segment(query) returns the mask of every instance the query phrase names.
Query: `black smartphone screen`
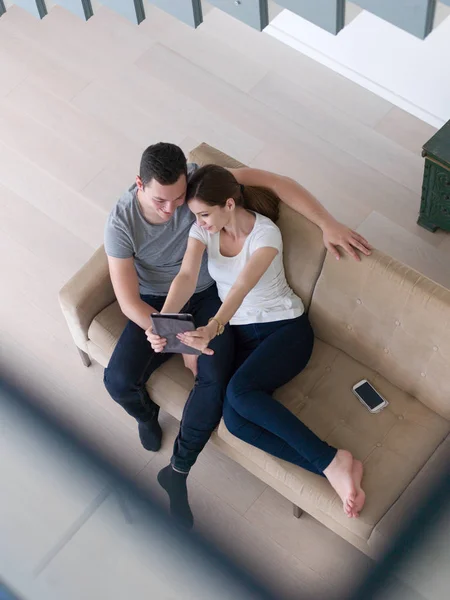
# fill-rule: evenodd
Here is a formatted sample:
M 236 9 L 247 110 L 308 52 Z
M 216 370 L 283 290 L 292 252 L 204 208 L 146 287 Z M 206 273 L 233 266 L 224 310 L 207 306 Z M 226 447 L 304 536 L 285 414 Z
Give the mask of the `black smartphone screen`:
M 381 404 L 384 403 L 384 400 L 368 382 L 366 382 L 361 385 L 355 389 L 356 392 L 370 409 L 374 409 Z

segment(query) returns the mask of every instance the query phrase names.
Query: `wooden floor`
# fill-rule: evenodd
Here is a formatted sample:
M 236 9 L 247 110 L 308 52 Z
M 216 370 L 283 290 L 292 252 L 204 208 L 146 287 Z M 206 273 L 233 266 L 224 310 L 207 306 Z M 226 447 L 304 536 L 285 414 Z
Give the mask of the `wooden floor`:
M 159 140 L 176 142 L 186 151 L 204 140 L 247 164 L 292 176 L 310 189 L 337 218 L 364 233 L 375 245 L 450 288 L 450 236 L 442 232 L 431 234 L 416 225 L 420 198 L 423 163 L 420 146 L 433 134 L 433 128 L 264 34 L 257 33 L 215 9 L 208 10 L 203 24 L 196 32 L 148 4 L 148 17 L 138 28 L 104 7 L 87 24 L 57 6 L 41 23 L 16 6 L 0 19 L 0 224 L 1 288 L 0 317 L 2 356 L 17 382 L 39 392 L 43 402 L 120 466 L 159 495 L 154 479 L 159 468 L 168 462 L 177 423 L 166 414 L 163 419 L 165 438 L 163 451 L 155 455 L 141 449 L 134 424 L 109 398 L 102 384 L 102 370 L 97 364 L 85 370 L 76 352 L 57 302 L 57 291 L 101 244 L 106 214 L 124 189 L 133 181 L 143 148 Z M 308 516 L 293 520 L 290 503 L 211 447 L 205 449 L 188 482 L 198 530 L 214 538 L 256 576 L 292 599 L 308 593 L 323 599 L 344 591 L 371 566 L 368 558 Z M 62 545 L 59 540 L 93 498 L 83 496 L 62 519 L 55 519 L 40 489 L 41 502 L 29 504 L 20 493 L 3 494 L 1 502 L 9 502 L 7 524 L 19 548 L 24 577 L 31 577 L 51 548 L 60 549 L 39 573 L 34 585 L 55 593 L 57 598 L 122 598 L 120 584 L 102 587 L 108 564 L 99 543 L 94 565 L 91 556 L 96 522 L 93 516 Z M 4 469 L 3 484 L 8 475 L 22 473 L 30 449 L 25 440 L 18 455 Z M 46 534 L 48 545 L 29 544 L 30 538 Z

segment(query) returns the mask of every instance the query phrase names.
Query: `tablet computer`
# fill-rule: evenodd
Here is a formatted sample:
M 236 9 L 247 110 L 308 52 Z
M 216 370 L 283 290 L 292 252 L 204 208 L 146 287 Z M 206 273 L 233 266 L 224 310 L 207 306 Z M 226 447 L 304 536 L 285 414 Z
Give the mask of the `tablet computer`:
M 201 351 L 188 346 L 184 344 L 177 338 L 177 334 L 195 330 L 196 329 L 192 315 L 179 313 L 167 313 L 163 314 L 157 313 L 152 313 L 151 318 L 153 332 L 162 337 L 167 339 L 167 343 L 162 353 L 180 353 L 185 354 L 202 355 Z

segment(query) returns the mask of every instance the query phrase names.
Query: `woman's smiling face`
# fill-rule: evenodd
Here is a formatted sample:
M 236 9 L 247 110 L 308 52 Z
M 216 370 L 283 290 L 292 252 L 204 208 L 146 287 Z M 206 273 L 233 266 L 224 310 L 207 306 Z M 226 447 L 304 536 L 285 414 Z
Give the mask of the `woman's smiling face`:
M 211 206 L 193 197 L 188 203 L 189 208 L 196 217 L 197 223 L 202 228 L 211 233 L 215 233 L 221 230 L 229 223 L 231 215 L 235 208 L 235 203 L 233 199 L 228 199 L 224 207 L 218 206 Z

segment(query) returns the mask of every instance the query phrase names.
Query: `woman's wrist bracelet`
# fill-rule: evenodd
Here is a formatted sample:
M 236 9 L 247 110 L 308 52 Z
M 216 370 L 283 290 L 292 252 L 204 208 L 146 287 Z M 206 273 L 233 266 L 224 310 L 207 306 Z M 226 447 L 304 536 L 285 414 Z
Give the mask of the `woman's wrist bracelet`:
M 209 324 L 214 321 L 217 325 L 217 327 L 216 336 L 221 335 L 224 331 L 224 325 L 216 318 L 214 317 L 209 319 L 208 324 Z

